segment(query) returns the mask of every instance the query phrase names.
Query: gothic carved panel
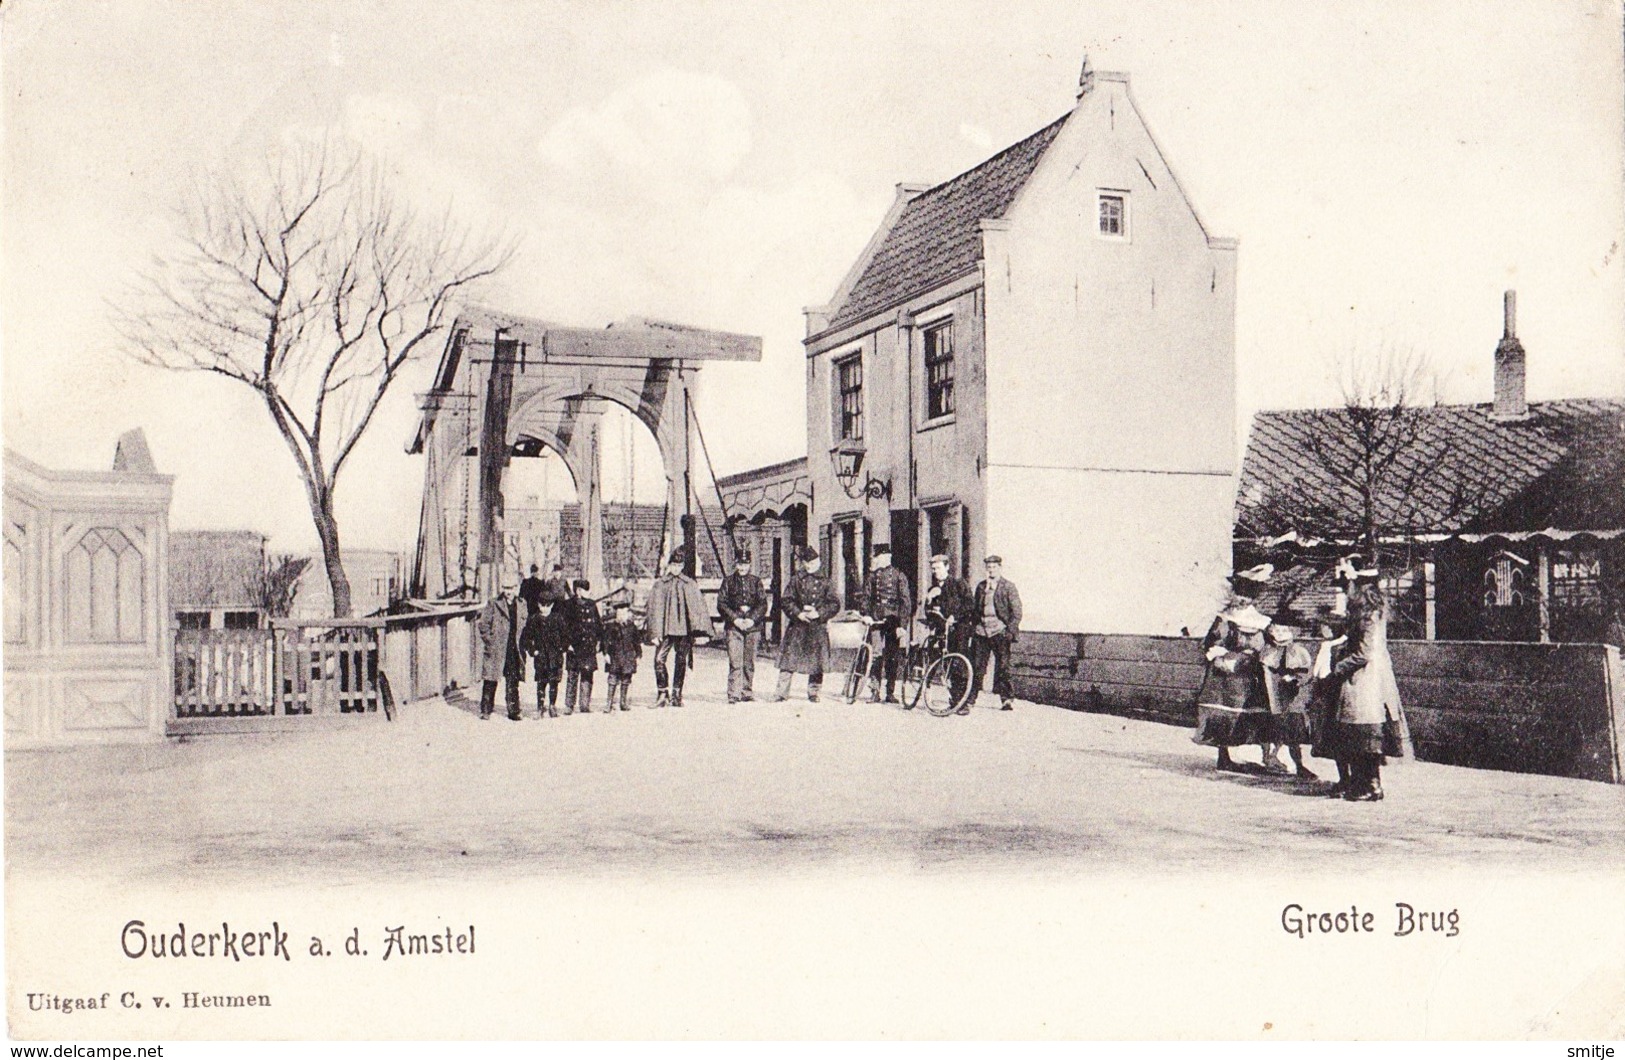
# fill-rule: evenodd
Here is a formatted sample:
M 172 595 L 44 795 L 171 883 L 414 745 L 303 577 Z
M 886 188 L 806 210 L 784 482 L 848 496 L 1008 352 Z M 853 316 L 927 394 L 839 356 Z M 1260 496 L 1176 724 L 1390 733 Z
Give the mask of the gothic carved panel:
M 120 527 L 96 527 L 86 530 L 67 551 L 63 559 L 64 601 L 67 640 L 72 643 L 141 643 L 145 638 L 144 615 L 147 589 L 145 563 L 139 533 Z

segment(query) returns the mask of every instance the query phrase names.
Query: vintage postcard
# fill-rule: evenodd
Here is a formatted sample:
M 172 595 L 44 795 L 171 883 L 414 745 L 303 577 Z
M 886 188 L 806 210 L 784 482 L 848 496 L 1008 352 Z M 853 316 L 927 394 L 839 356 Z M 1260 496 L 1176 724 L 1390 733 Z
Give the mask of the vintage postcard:
M 0 12 L 3 114 L 5 1004 L 15 1041 L 654 1039 L 1557 1039 L 1577 1049 L 1625 1036 L 1625 88 L 1620 0 L 881 3 L 243 2 L 14 3 Z

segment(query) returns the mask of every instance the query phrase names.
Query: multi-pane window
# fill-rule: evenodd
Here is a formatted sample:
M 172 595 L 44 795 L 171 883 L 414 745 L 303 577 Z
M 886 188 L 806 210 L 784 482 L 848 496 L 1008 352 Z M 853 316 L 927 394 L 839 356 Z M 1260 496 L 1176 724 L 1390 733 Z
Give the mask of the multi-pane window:
M 954 356 L 952 322 L 946 321 L 925 329 L 923 335 L 926 378 L 927 419 L 936 419 L 954 413 Z
M 852 356 L 835 364 L 839 409 L 839 422 L 840 440 L 860 441 L 863 437 L 863 385 L 861 356 Z
M 1123 239 L 1128 238 L 1128 223 L 1127 196 L 1123 193 L 1111 193 L 1101 192 L 1098 197 L 1098 218 L 1099 232 L 1102 236 Z
M 1483 603 L 1486 608 L 1507 607 L 1523 607 L 1528 599 L 1527 561 L 1511 553 L 1503 551 L 1494 556 L 1483 577 L 1484 587 Z
M 1395 639 L 1422 639 L 1426 637 L 1426 580 L 1424 570 L 1418 565 L 1408 569 L 1391 571 L 1381 576 L 1380 585 L 1388 602 L 1388 635 Z
M 1600 578 L 1601 570 L 1598 552 L 1593 549 L 1556 549 L 1550 570 L 1552 602 L 1555 607 L 1572 610 L 1600 611 L 1603 603 Z

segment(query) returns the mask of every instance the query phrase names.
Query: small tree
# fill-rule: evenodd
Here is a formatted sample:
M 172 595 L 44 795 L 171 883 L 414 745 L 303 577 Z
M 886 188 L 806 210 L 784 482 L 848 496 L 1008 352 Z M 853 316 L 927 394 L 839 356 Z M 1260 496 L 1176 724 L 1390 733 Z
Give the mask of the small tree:
M 251 597 L 268 616 L 276 618 L 287 617 L 297 596 L 302 577 L 312 561 L 309 557 L 282 555 L 267 558 L 258 576 L 252 579 L 246 587 Z
M 1297 466 L 1276 471 L 1264 495 L 1241 500 L 1237 530 L 1261 538 L 1296 537 L 1301 544 L 1319 543 L 1329 550 L 1323 558 L 1329 565 L 1333 554 L 1348 550 L 1360 552 L 1368 564 L 1411 570 L 1416 564 L 1416 539 L 1477 509 L 1486 494 L 1483 480 L 1473 475 L 1466 461 L 1443 459 L 1451 443 L 1438 411 L 1438 380 L 1426 357 L 1401 347 L 1387 346 L 1333 357 L 1330 369 L 1342 399 L 1338 405 L 1291 414 Z
M 475 237 L 447 215 L 428 218 L 397 202 L 378 168 L 356 155 L 340 155 L 324 144 L 272 157 L 252 180 L 222 173 L 203 181 L 179 212 L 179 236 L 172 251 L 155 259 L 114 311 L 129 354 L 142 363 L 170 370 L 213 373 L 249 387 L 260 399 L 297 465 L 321 547 L 336 618 L 351 615 L 351 591 L 342 563 L 334 494 L 341 473 L 403 367 L 430 348 L 430 341 L 446 324 L 458 292 L 500 270 L 511 259 L 511 244 Z

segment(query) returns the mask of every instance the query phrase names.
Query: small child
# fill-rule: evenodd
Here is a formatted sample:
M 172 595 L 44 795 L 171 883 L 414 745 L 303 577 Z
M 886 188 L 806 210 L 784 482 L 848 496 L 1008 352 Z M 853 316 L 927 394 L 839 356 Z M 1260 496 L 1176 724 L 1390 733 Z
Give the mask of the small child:
M 590 701 L 602 631 L 602 623 L 597 604 L 591 597 L 589 580 L 577 578 L 574 583 L 575 595 L 562 603 L 565 610 L 566 640 L 565 668 L 568 672 L 565 713 L 590 713 Z
M 563 671 L 563 656 L 565 640 L 565 623 L 555 604 L 550 601 L 543 601 L 531 612 L 521 636 L 521 650 L 532 657 L 537 690 L 537 716 L 556 718 L 559 685 Z
M 1287 767 L 1280 759 L 1280 750 L 1284 745 L 1288 749 L 1299 779 L 1314 780 L 1316 776 L 1305 764 L 1301 745 L 1310 742 L 1310 732 L 1307 720 L 1308 703 L 1313 693 L 1311 677 L 1312 658 L 1307 648 L 1295 641 L 1291 628 L 1276 620 L 1266 631 L 1266 646 L 1260 654 L 1269 694 L 1272 742 L 1264 758 L 1265 767 L 1274 771 L 1285 772 Z
M 619 711 L 628 711 L 628 688 L 641 656 L 642 632 L 633 621 L 629 602 L 622 600 L 614 605 L 613 619 L 603 627 L 602 643 L 607 679 L 607 698 L 606 711 L 615 711 L 618 699 Z

